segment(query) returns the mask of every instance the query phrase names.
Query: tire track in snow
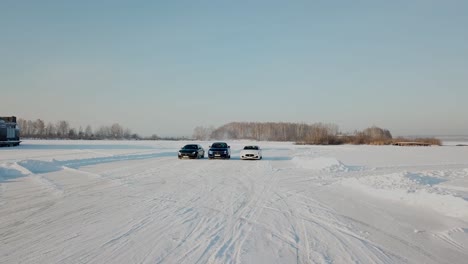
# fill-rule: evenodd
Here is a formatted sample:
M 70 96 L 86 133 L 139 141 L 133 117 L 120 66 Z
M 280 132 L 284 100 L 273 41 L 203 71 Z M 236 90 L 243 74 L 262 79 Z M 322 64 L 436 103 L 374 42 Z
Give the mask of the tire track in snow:
M 364 262 L 371 261 L 377 263 L 384 263 L 405 260 L 395 254 L 385 250 L 364 238 L 359 235 L 350 228 L 348 223 L 338 219 L 341 217 L 336 212 L 325 205 L 309 197 L 300 194 L 284 191 L 280 188 L 275 191 L 275 195 L 280 198 L 276 202 L 280 202 L 283 206 L 273 204 L 267 209 L 277 210 L 282 214 L 288 223 L 292 232 L 289 241 L 294 240 L 292 244 L 296 250 L 297 263 L 311 263 L 311 254 L 310 249 L 315 249 L 314 258 L 317 258 L 317 254 L 321 255 L 320 258 L 324 261 L 331 261 L 338 255 L 326 253 L 326 248 L 314 246 L 326 243 L 333 243 L 342 249 L 339 254 L 341 258 L 347 256 L 348 261 L 359 259 L 363 255 L 371 256 L 360 260 Z M 313 234 L 321 234 L 320 240 L 317 240 Z M 308 230 L 312 224 L 313 233 L 309 235 Z M 279 206 L 286 209 L 274 209 Z M 355 242 L 356 240 L 360 243 L 356 246 Z M 356 254 L 355 252 L 365 253 L 363 254 Z M 300 201 L 305 199 L 307 202 Z M 312 242 L 308 240 L 311 238 Z
M 216 210 L 214 217 L 222 217 L 218 220 L 216 219 L 213 221 L 209 220 L 207 226 L 204 226 L 204 229 L 197 231 L 198 236 L 195 240 L 199 240 L 203 237 L 207 237 L 207 243 L 203 244 L 206 246 L 196 246 L 183 253 L 183 257 L 179 258 L 177 262 L 181 263 L 191 258 L 190 256 L 194 254 L 202 247 L 205 247 L 195 262 L 196 263 L 205 263 L 208 255 L 212 252 L 216 253 L 221 246 L 217 246 L 218 250 L 215 249 L 215 245 L 226 242 L 219 242 L 222 236 L 232 224 L 234 216 L 240 214 L 244 207 L 250 203 L 251 191 L 249 191 L 248 201 L 235 210 L 233 207 L 232 195 L 228 200 L 227 208 L 223 206 L 222 210 Z M 207 185 L 206 184 L 204 195 L 211 193 L 205 198 L 209 199 L 216 187 L 211 179 Z M 215 167 L 211 167 L 211 170 L 219 170 L 224 171 L 223 167 L 219 162 Z M 241 188 L 251 190 L 253 189 L 246 188 L 246 184 L 241 184 Z M 234 178 L 238 183 L 242 182 L 238 179 Z M 214 226 L 214 228 L 210 228 L 210 226 Z M 223 185 L 222 183 L 217 185 Z
M 309 247 L 307 240 L 307 231 L 304 224 L 303 219 L 299 220 L 296 210 L 290 206 L 286 196 L 280 193 L 282 191 L 275 191 L 274 194 L 279 197 L 280 201 L 286 206 L 288 212 L 283 212 L 289 223 L 292 232 L 294 244 L 294 248 L 296 251 L 296 263 L 307 263 L 310 261 L 310 257 L 308 249 Z M 299 255 L 304 251 L 306 257 Z
M 228 230 L 234 230 L 236 223 L 239 222 L 243 225 L 245 220 L 240 219 L 238 216 L 247 211 L 252 203 L 251 198 L 247 198 L 249 200 L 239 207 L 234 207 L 233 198 L 231 195 L 220 210 L 214 210 L 212 216 L 208 219 L 203 219 L 204 222 L 200 230 L 196 230 L 192 232 L 192 236 L 195 241 L 206 241 L 206 243 L 191 243 L 197 245 L 179 254 L 182 256 L 177 259 L 176 263 L 183 263 L 188 260 L 199 259 L 196 262 L 206 263 L 210 257 L 216 256 L 220 251 L 230 240 Z M 200 201 L 208 201 L 212 196 L 217 194 L 219 187 L 227 187 L 232 188 L 231 184 L 226 185 L 222 182 L 218 183 L 210 179 L 204 188 Z M 250 197 L 252 197 L 253 186 L 250 188 L 236 177 L 232 178 L 240 185 L 235 186 L 245 190 L 249 190 Z M 221 163 L 211 163 L 210 169 L 215 171 L 219 170 L 224 171 Z M 242 168 L 241 172 L 245 172 L 243 179 L 250 179 L 250 171 Z M 211 208 L 202 207 L 198 209 L 204 209 L 211 210 Z M 241 196 L 235 201 L 242 201 Z M 221 196 L 224 189 L 221 189 Z M 210 194 L 206 190 L 212 191 Z
M 352 230 L 352 226 L 358 225 L 363 227 L 374 232 L 371 233 L 382 234 L 387 238 L 385 239 L 390 239 L 408 248 L 411 248 L 414 252 L 418 252 L 420 255 L 424 256 L 428 259 L 438 259 L 436 263 L 448 263 L 443 260 L 439 259 L 435 256 L 418 245 L 405 240 L 394 235 L 384 230 L 368 224 L 359 220 L 337 213 L 333 211 L 327 210 L 338 218 L 344 219 L 339 221 L 347 223 L 346 228 Z M 408 263 L 408 260 L 397 254 L 400 252 L 390 252 L 387 250 L 385 250 L 378 245 L 360 236 L 357 232 L 353 232 L 357 237 L 372 244 L 379 248 L 384 252 L 388 252 L 387 254 L 397 259 L 402 259 L 398 262 Z M 364 203 L 369 210 L 373 210 L 376 214 L 383 215 L 387 217 L 392 217 L 386 213 L 381 207 L 375 207 L 368 203 Z M 329 218 L 325 217 L 318 217 L 314 214 L 318 220 L 328 224 Z M 398 220 L 392 218 L 388 221 L 393 222 L 398 222 Z M 303 196 L 303 198 L 314 200 L 308 197 Z M 316 201 L 320 204 L 322 203 Z
M 214 254 L 209 258 L 209 263 L 221 262 L 226 263 L 240 263 L 241 250 L 243 245 L 248 238 L 254 226 L 254 224 L 262 212 L 268 196 L 271 192 L 272 188 L 277 184 L 278 180 L 273 170 L 268 170 L 263 172 L 264 176 L 262 179 L 261 183 L 270 182 L 262 190 L 260 194 L 253 196 L 246 205 L 233 216 L 236 220 L 236 225 L 232 226 L 228 228 L 229 239 L 225 240 L 221 245 L 217 247 Z M 252 172 L 248 170 L 247 178 L 251 178 Z
M 443 232 L 433 233 L 432 236 L 440 240 L 461 252 L 465 252 L 466 250 L 465 246 L 454 239 L 452 237 L 453 234 L 459 233 L 463 234 L 468 233 L 468 229 L 466 232 L 464 228 L 453 228 L 451 229 Z
M 119 234 L 109 239 L 105 244 L 103 242 L 104 250 L 113 252 L 118 256 L 121 249 L 124 253 L 127 248 L 127 244 L 139 237 L 145 236 L 146 231 L 151 233 L 146 235 L 147 236 L 152 238 L 150 243 L 154 243 L 154 241 L 158 241 L 172 230 L 177 230 L 182 225 L 184 221 L 187 221 L 187 217 L 182 217 L 176 212 L 188 207 L 186 205 L 196 203 L 194 196 L 186 196 L 181 199 L 171 196 L 166 196 L 166 194 L 156 193 L 153 195 L 147 195 L 150 193 L 146 193 L 146 195 L 138 195 L 133 198 L 138 199 L 144 199 L 144 204 L 139 204 L 151 212 L 153 211 L 157 212 L 156 214 L 150 213 L 150 216 L 134 218 L 136 221 L 130 221 L 127 225 L 127 227 L 121 228 Z M 174 183 L 185 185 L 184 181 L 180 179 L 185 172 L 189 172 L 189 170 L 182 168 L 178 168 L 182 175 L 178 175 L 173 179 Z M 157 222 L 168 222 L 171 224 L 165 228 L 158 228 Z M 144 254 L 150 259 L 155 259 L 154 255 L 151 250 Z M 157 201 L 155 209 L 150 209 L 146 206 L 152 204 Z M 169 162 L 168 167 L 174 166 L 178 160 L 173 162 Z M 92 260 L 93 256 L 98 254 L 97 252 L 92 254 L 88 257 Z M 177 221 L 167 221 L 170 217 L 175 218 Z M 208 164 L 199 163 L 202 168 L 208 165 Z M 160 202 L 168 204 L 170 206 L 161 206 Z M 153 174 L 151 169 L 148 171 L 149 175 Z M 147 186 L 145 184 L 138 187 Z M 196 196 L 201 195 L 198 192 Z M 155 219 L 150 221 L 151 218 Z M 120 187 L 124 186 L 116 186 Z
M 183 226 L 186 221 L 190 222 L 197 218 L 197 214 L 191 219 L 186 219 L 193 215 L 193 209 L 204 210 L 212 210 L 208 207 L 204 207 L 203 205 L 197 205 L 197 204 L 201 198 L 202 201 L 204 196 L 208 201 L 211 195 L 207 190 L 216 191 L 216 185 L 212 183 L 202 175 L 198 178 L 205 182 L 201 190 L 199 189 L 182 199 L 171 199 L 175 202 L 169 210 L 158 210 L 162 215 L 171 216 L 176 215 L 175 221 L 171 221 L 169 225 L 165 228 L 161 230 L 157 230 L 151 234 L 152 240 L 156 241 L 167 235 L 172 230 L 176 230 Z M 155 259 L 166 260 L 170 259 L 170 255 L 177 254 L 177 248 L 182 248 L 183 245 L 193 237 L 199 235 L 199 237 L 204 236 L 209 228 L 214 222 L 209 218 L 203 217 L 194 228 L 190 231 L 190 235 L 185 237 L 183 240 L 176 245 L 176 249 L 171 250 L 165 256 L 157 257 L 156 258 L 152 252 L 146 252 L 146 259 Z M 141 229 L 134 230 L 141 233 L 152 229 L 150 226 L 146 226 Z M 178 183 L 186 186 L 197 187 L 190 184 L 181 179 Z M 207 163 L 197 168 L 198 171 L 203 171 L 209 164 Z M 164 222 L 164 218 L 156 216 L 155 222 Z M 177 211 L 187 212 L 187 217 L 182 217 Z M 214 215 L 224 214 L 224 212 L 218 210 L 214 210 Z M 192 176 L 196 176 L 199 172 L 192 173 Z M 182 258 L 178 263 L 183 262 Z M 220 231 L 215 229 L 215 233 Z M 192 241 L 191 240 L 192 244 L 197 244 Z M 132 233 L 131 236 L 136 235 Z M 123 237 L 116 237 L 119 238 L 125 238 Z

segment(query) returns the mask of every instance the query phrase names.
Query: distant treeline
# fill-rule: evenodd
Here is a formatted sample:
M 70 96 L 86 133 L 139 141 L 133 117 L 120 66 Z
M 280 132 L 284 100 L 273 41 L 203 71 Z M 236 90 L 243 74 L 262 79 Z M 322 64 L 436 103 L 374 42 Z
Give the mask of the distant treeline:
M 49 122 L 44 122 L 41 118 L 34 121 L 30 120 L 19 119 L 17 123 L 20 127 L 20 131 L 21 137 L 44 139 L 85 139 L 89 140 L 108 139 L 142 139 L 138 134 L 132 133 L 130 129 L 122 127 L 119 123 L 115 123 L 109 126 L 101 126 L 95 130 L 89 125 L 77 128 L 71 127 L 68 121 L 62 120 L 55 123 Z
M 20 136 L 23 138 L 48 139 L 98 140 L 110 139 L 113 140 L 189 140 L 185 137 L 159 137 L 158 135 L 154 134 L 148 137 L 143 137 L 136 133 L 134 133 L 129 129 L 124 127 L 117 123 L 115 123 L 109 126 L 101 126 L 95 130 L 89 125 L 83 128 L 83 127 L 76 128 L 72 127 L 68 121 L 62 120 L 55 123 L 50 122 L 46 122 L 41 119 L 34 120 L 34 121 L 19 118 L 17 122 L 20 128 Z
M 440 140 L 433 138 L 422 138 L 410 139 L 398 137 L 399 138 L 393 138 L 389 130 L 380 128 L 375 126 L 349 134 L 340 133 L 338 126 L 334 124 L 330 124 L 318 123 L 314 124 L 296 123 L 280 123 L 270 122 L 266 123 L 250 122 L 232 122 L 217 128 L 195 127 L 193 135 L 193 139 L 203 140 L 246 139 L 261 141 L 291 141 L 300 144 L 327 145 L 352 144 L 361 144 L 384 145 L 392 144 L 396 142 L 407 142 L 412 141 L 429 143 L 435 145 L 441 145 Z
M 201 140 L 229 140 L 243 139 L 261 141 L 288 141 L 300 144 L 326 145 L 357 144 L 387 145 L 397 142 L 419 142 L 428 143 L 434 145 L 441 145 L 441 140 L 434 138 L 393 138 L 389 130 L 373 126 L 364 130 L 346 134 L 341 133 L 337 125 L 333 124 L 316 123 L 316 124 L 273 122 L 262 123 L 258 122 L 232 122 L 218 128 L 197 126 L 194 130 L 192 139 Z M 119 140 L 123 139 L 130 140 L 189 140 L 189 138 L 183 137 L 166 137 L 162 138 L 154 134 L 149 137 L 142 137 L 117 123 L 108 126 L 104 126 L 94 129 L 89 125 L 77 128 L 71 127 L 68 121 L 62 120 L 55 123 L 47 122 L 47 123 L 40 119 L 34 121 L 30 120 L 18 119 L 18 124 L 21 130 L 20 135 L 24 138 L 51 139 L 78 139 L 93 140 L 110 139 Z

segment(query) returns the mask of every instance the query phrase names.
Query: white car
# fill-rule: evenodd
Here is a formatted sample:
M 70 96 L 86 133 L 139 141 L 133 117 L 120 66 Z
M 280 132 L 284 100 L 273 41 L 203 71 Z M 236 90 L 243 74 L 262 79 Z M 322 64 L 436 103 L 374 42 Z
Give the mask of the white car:
M 249 145 L 251 146 L 245 146 L 243 150 L 240 153 L 240 157 L 242 160 L 249 159 L 255 159 L 259 160 L 262 159 L 262 151 L 259 146 Z

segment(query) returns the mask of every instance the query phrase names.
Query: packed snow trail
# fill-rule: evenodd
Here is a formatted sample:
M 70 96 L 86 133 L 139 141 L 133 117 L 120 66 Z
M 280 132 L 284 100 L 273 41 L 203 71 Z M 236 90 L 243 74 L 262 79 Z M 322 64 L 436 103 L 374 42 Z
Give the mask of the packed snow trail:
M 264 152 L 264 161 L 241 161 L 235 156 L 245 143 L 233 142 L 233 160 L 177 160 L 176 152 L 185 142 L 106 142 L 79 144 L 67 141 L 30 141 L 22 148 L 8 149 L 0 154 L 0 263 L 464 263 L 468 255 L 468 193 L 468 148 L 409 148 L 354 146 L 327 147 L 297 146 L 287 143 L 261 142 Z

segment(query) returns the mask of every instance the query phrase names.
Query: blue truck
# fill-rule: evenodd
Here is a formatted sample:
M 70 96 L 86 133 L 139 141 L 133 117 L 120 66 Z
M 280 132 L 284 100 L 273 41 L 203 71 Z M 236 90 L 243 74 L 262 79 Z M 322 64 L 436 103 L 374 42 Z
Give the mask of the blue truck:
M 0 117 L 0 146 L 17 146 L 21 143 L 20 138 L 20 129 L 18 125 L 17 126 L 17 121 L 15 116 L 10 116 L 12 117 Z

